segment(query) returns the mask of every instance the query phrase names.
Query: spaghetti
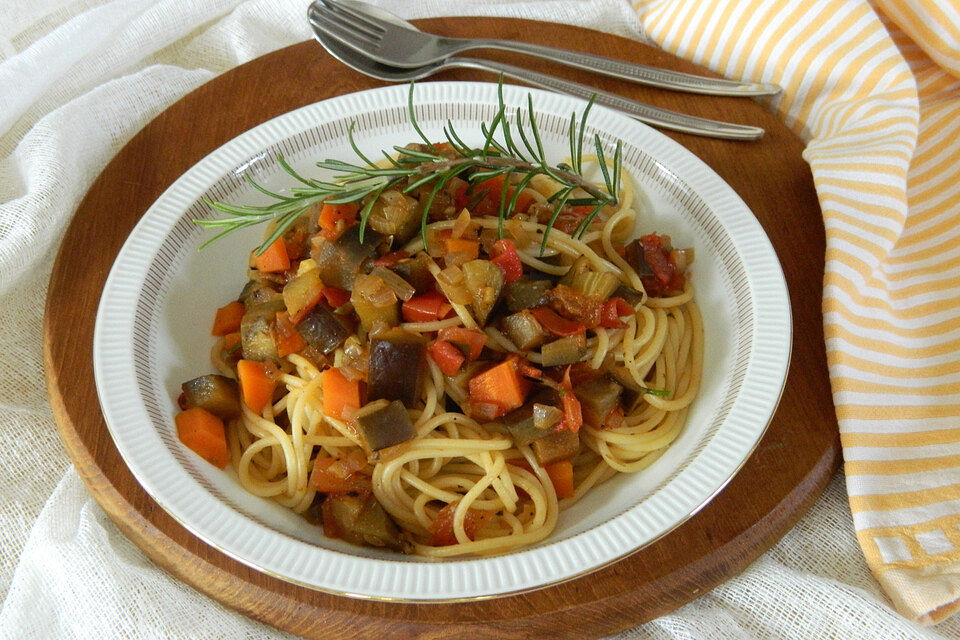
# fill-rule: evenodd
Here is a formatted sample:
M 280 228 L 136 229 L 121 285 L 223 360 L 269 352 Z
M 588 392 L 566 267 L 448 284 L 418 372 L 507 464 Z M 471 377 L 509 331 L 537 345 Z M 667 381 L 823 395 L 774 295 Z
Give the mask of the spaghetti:
M 545 219 L 556 184 L 542 176 L 526 185 L 507 222 L 480 213 L 486 204 L 474 188 L 452 183 L 434 205 L 425 238 L 414 238 L 408 216 L 419 216 L 424 197 L 380 193 L 364 243 L 355 242 L 357 207 L 327 204 L 309 209 L 281 238 L 279 264 L 254 256 L 234 324 L 220 324 L 211 357 L 219 373 L 184 383 L 183 415 L 198 409 L 222 421 L 227 456 L 244 488 L 322 524 L 326 535 L 433 557 L 494 554 L 530 545 L 551 535 L 561 511 L 616 474 L 641 471 L 659 458 L 680 433 L 700 384 L 704 348 L 701 320 L 687 272 L 693 250 L 674 250 L 667 237 L 651 233 L 631 241 L 645 199 L 626 178 L 616 208 L 606 207 L 577 239 L 573 231 L 587 213 L 568 204 L 554 220 Z M 192 436 L 197 419 L 177 418 L 183 442 L 211 461 L 209 441 Z

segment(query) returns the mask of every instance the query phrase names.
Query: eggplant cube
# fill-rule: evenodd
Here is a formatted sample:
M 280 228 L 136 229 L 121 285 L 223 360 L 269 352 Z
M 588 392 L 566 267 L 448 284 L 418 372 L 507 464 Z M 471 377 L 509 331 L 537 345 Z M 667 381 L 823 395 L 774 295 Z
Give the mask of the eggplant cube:
M 366 405 L 357 412 L 354 417 L 362 437 L 371 451 L 375 451 L 396 445 L 414 438 L 416 434 L 414 426 L 404 405 L 399 401 L 377 400 Z
M 426 342 L 421 336 L 396 328 L 371 337 L 368 370 L 368 400 L 398 400 L 408 407 L 412 407 L 419 398 L 422 385 L 425 366 Z

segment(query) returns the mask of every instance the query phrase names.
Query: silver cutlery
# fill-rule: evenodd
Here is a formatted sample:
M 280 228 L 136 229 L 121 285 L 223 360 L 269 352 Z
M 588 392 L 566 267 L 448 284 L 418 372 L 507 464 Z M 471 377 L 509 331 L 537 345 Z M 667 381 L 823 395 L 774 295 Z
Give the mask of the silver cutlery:
M 468 50 L 481 48 L 505 50 L 539 57 L 573 67 L 660 88 L 711 95 L 754 96 L 774 95 L 780 92 L 780 86 L 766 83 L 747 83 L 687 74 L 595 55 L 517 41 L 471 38 L 450 38 L 423 32 L 388 12 L 368 3 L 357 1 L 322 0 L 321 14 L 336 24 L 337 38 L 364 53 L 375 61 L 395 67 L 416 68 L 435 63 Z
M 758 127 L 728 123 L 698 117 L 659 108 L 591 87 L 527 69 L 488 60 L 458 57 L 452 57 L 413 68 L 401 68 L 380 63 L 368 57 L 360 50 L 343 42 L 338 35 L 339 29 L 322 11 L 323 5 L 318 1 L 310 5 L 308 14 L 316 38 L 329 53 L 348 66 L 366 75 L 388 82 L 407 82 L 424 78 L 449 68 L 462 68 L 486 70 L 539 87 L 576 96 L 586 100 L 594 96 L 596 103 L 615 109 L 653 126 L 703 136 L 733 140 L 756 140 L 763 136 L 764 130 Z M 412 28 L 409 24 L 386 12 L 381 17 Z M 337 4 L 347 4 L 344 0 Z

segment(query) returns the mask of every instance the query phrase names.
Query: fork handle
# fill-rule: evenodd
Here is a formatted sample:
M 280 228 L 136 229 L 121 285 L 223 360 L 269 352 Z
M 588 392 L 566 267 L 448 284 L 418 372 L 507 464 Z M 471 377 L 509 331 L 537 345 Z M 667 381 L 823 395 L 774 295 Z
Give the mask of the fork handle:
M 734 96 L 755 96 L 774 95 L 782 91 L 778 85 L 766 83 L 751 83 L 720 79 L 672 71 L 647 65 L 637 64 L 611 58 L 522 42 L 493 39 L 444 38 L 445 43 L 454 53 L 470 49 L 489 48 L 521 53 L 543 58 L 576 68 L 655 87 L 700 94 Z
M 505 76 L 543 88 L 576 96 L 587 100 L 596 95 L 595 103 L 619 110 L 645 123 L 662 128 L 709 137 L 736 140 L 757 140 L 764 134 L 763 128 L 728 123 L 701 118 L 656 107 L 584 85 L 526 69 L 493 61 L 468 58 L 451 57 L 446 60 L 445 66 L 452 66 L 486 70 L 501 73 Z

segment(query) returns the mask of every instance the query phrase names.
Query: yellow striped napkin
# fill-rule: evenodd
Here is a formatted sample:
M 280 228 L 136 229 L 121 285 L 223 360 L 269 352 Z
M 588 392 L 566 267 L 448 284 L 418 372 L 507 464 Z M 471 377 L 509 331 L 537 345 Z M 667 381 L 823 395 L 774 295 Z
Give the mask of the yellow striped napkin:
M 867 562 L 896 608 L 907 618 L 929 625 L 960 609 L 960 4 L 955 0 L 720 0 L 642 0 L 635 5 L 647 34 L 662 48 L 730 77 L 776 82 L 785 88 L 777 106 L 782 117 L 807 143 L 805 158 L 811 165 L 826 228 L 827 245 L 823 313 L 833 395 L 840 426 L 851 509 Z

